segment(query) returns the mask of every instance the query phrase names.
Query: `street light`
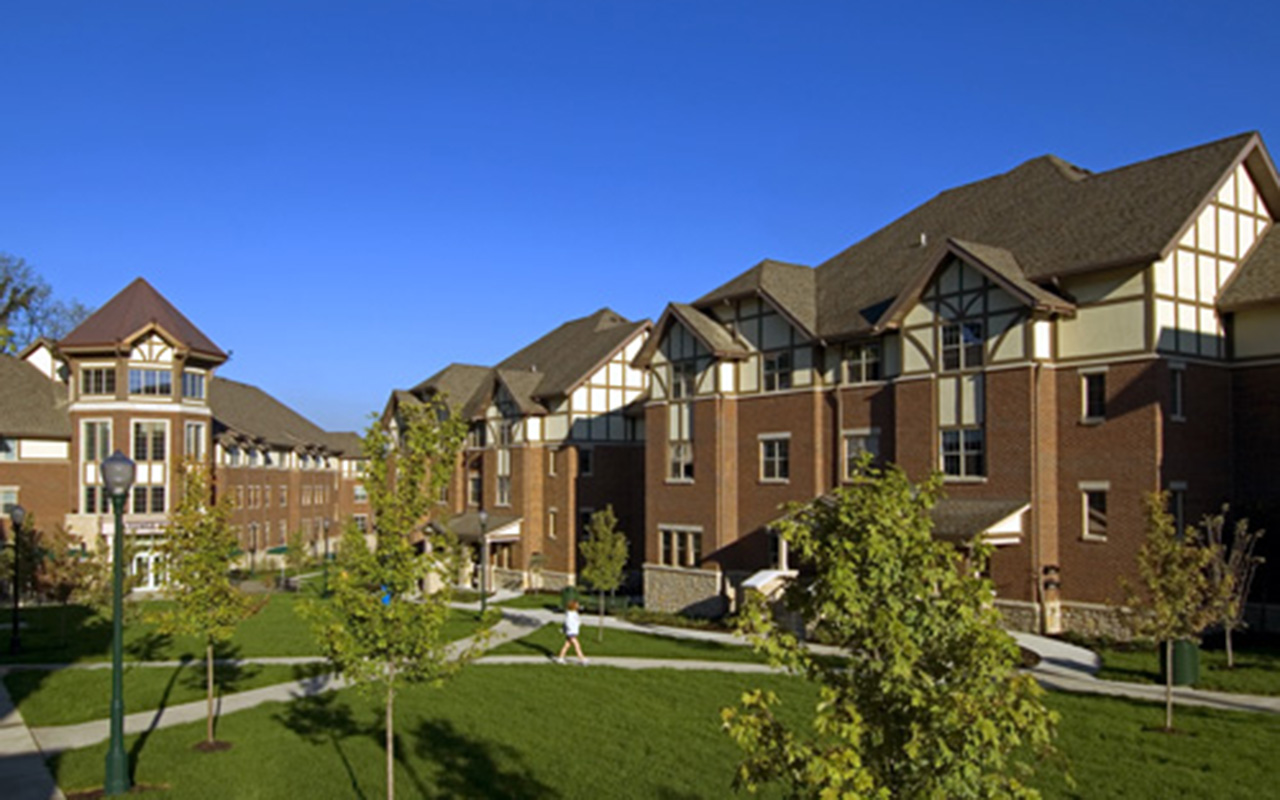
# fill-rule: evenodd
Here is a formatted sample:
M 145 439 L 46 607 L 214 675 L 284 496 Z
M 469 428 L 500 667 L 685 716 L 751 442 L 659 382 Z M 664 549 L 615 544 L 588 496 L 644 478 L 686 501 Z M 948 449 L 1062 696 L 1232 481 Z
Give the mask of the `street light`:
M 10 508 L 9 514 L 13 531 L 13 577 L 11 591 L 13 599 L 12 608 L 12 625 L 10 641 L 10 655 L 17 655 L 20 650 L 20 618 L 19 614 L 20 576 L 19 568 L 20 552 L 20 537 L 21 527 L 25 519 L 25 509 L 20 505 L 15 505 Z
M 480 584 L 481 597 L 480 602 L 480 609 L 483 615 L 487 609 L 487 588 L 488 554 L 487 532 L 488 514 L 483 508 L 479 513 L 481 547 Z
M 123 569 L 124 503 L 136 475 L 136 464 L 117 449 L 111 456 L 100 463 L 103 482 L 112 504 L 114 514 L 113 555 L 113 588 L 112 695 L 110 709 L 110 743 L 106 758 L 106 777 L 103 794 L 110 796 L 127 793 L 130 788 L 127 757 L 124 749 L 123 652 Z

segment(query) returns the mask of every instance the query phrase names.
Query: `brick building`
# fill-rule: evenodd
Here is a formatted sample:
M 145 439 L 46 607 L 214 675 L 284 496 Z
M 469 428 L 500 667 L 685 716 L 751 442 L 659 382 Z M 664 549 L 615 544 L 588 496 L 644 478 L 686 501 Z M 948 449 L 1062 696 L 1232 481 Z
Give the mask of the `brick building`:
M 478 566 L 482 533 L 489 545 L 493 585 L 559 587 L 574 581 L 578 567 L 576 542 L 592 512 L 611 504 L 619 520 L 618 529 L 630 535 L 633 568 L 643 562 L 644 501 L 642 400 L 646 385 L 645 373 L 631 365 L 650 332 L 650 321 L 630 322 L 607 308 L 562 325 L 492 367 L 452 364 L 408 390 L 393 391 L 383 421 L 393 425 L 399 406 L 434 396 L 443 397 L 470 424 L 468 439 L 437 519 L 472 548 L 472 562 Z M 483 531 L 479 520 L 482 509 L 487 517 Z
M 263 564 L 270 550 L 284 545 L 289 531 L 300 529 L 313 550 L 320 553 L 326 532 L 349 516 L 358 520 L 368 509 L 356 500 L 359 474 L 358 436 L 325 432 L 258 388 L 215 376 L 227 355 L 142 278 L 137 279 L 57 343 L 39 341 L 17 357 L 0 356 L 0 508 L 22 503 L 37 527 L 62 525 L 91 548 L 115 535 L 111 506 L 100 482 L 99 463 L 117 448 L 137 463 L 136 482 L 126 504 L 124 523 L 135 549 L 130 569 L 139 576 L 143 590 L 159 586 L 158 557 L 153 551 L 176 499 L 184 459 L 197 459 L 211 466 L 215 493 L 232 497 L 234 518 L 247 566 Z
M 962 543 L 978 536 L 996 545 L 991 571 L 1002 607 L 1015 625 L 1052 631 L 1107 625 L 1143 538 L 1142 495 L 1168 489 L 1177 518 L 1191 524 L 1226 501 L 1274 522 L 1280 425 L 1273 398 L 1280 396 L 1280 240 L 1270 232 L 1280 193 L 1274 165 L 1257 134 L 1245 134 L 1096 175 L 1048 155 L 991 178 L 946 191 L 816 267 L 764 261 L 690 304 L 670 304 L 634 364 L 651 372 L 651 392 L 646 405 L 645 604 L 662 609 L 717 613 L 731 606 L 742 581 L 763 570 L 792 567 L 769 528 L 783 502 L 817 498 L 848 480 L 852 463 L 863 449 L 903 467 L 916 480 L 940 470 L 947 496 L 935 512 L 938 534 Z

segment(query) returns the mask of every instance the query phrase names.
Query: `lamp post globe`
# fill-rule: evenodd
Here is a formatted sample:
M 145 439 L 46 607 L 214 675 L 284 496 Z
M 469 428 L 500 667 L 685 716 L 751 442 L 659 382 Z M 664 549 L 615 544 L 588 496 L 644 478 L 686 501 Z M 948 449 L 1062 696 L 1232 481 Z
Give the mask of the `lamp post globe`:
M 20 505 L 16 504 L 10 508 L 9 513 L 13 534 L 13 572 L 11 588 L 12 602 L 12 621 L 10 641 L 10 653 L 15 655 L 19 653 L 21 648 L 20 637 L 20 614 L 19 607 L 20 585 L 20 546 L 19 542 L 21 529 L 25 519 L 25 509 Z
M 110 712 L 110 741 L 105 763 L 106 771 L 104 794 L 109 796 L 127 793 L 130 788 L 127 757 L 124 747 L 123 652 L 123 569 L 124 503 L 136 476 L 136 464 L 117 449 L 111 456 L 101 462 L 100 471 L 113 508 L 114 522 L 112 541 L 113 591 L 112 686 Z

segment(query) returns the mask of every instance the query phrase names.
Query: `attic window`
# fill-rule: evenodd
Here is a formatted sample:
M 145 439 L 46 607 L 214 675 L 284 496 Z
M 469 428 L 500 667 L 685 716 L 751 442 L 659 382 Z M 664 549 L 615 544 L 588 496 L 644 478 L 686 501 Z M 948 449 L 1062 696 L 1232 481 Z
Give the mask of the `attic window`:
M 172 371 L 165 369 L 131 368 L 129 372 L 129 391 L 131 395 L 172 396 Z

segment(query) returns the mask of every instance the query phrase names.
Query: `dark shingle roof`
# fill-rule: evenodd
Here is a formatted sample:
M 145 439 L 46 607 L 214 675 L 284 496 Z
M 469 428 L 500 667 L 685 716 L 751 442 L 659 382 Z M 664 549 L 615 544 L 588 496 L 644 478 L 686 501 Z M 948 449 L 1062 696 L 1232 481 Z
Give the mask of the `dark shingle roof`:
M 503 369 L 497 369 L 496 373 L 498 378 L 506 387 L 510 395 L 522 414 L 538 414 L 546 412 L 546 407 L 534 399 L 540 385 L 545 377 L 546 373 Z
M 140 277 L 130 284 L 64 337 L 59 343 L 60 348 L 67 349 L 116 346 L 151 324 L 157 325 L 177 340 L 178 345 L 219 361 L 226 361 L 227 355 L 144 279 Z
M 423 396 L 430 391 L 443 395 L 451 407 L 455 407 L 464 418 L 471 418 L 483 403 L 492 387 L 493 373 L 491 368 L 476 365 L 453 363 L 413 387 L 410 391 L 413 395 Z
M 227 432 L 243 435 L 270 445 L 291 448 L 318 448 L 336 450 L 331 444 L 331 435 L 258 387 L 215 376 L 210 383 L 209 400 L 215 423 L 215 436 Z
M 931 511 L 935 538 L 960 544 L 968 543 L 989 528 L 1028 506 L 1027 500 L 983 500 L 942 498 Z
M 327 437 L 330 448 L 349 458 L 357 458 L 362 456 L 363 450 L 363 439 L 359 433 L 345 431 L 343 432 L 328 432 Z
M 0 434 L 15 437 L 70 439 L 72 431 L 67 408 L 67 391 L 65 386 L 49 378 L 35 366 L 8 355 L 0 355 Z
M 732 280 L 695 301 L 694 305 L 700 308 L 707 308 L 722 300 L 760 294 L 766 297 L 785 314 L 791 317 L 806 332 L 813 335 L 817 330 L 817 309 L 813 269 L 807 266 L 766 259 Z
M 642 368 L 647 367 L 655 355 L 669 327 L 678 321 L 696 337 L 716 358 L 744 358 L 752 352 L 748 346 L 734 337 L 725 327 L 692 305 L 680 303 L 670 303 L 656 325 L 656 330 L 633 360 L 633 365 Z
M 1280 300 L 1280 234 L 1276 234 L 1274 223 L 1266 230 L 1236 274 L 1222 291 L 1218 299 L 1218 306 L 1225 311 L 1234 311 L 1248 306 Z
M 536 396 L 540 399 L 552 399 L 565 396 L 601 365 L 623 344 L 649 325 L 649 321 L 630 322 L 610 309 L 603 308 L 591 315 L 567 322 L 497 364 L 497 369 L 543 373 L 543 377 L 537 386 Z
M 1050 155 L 1033 159 L 1004 174 L 944 192 L 816 267 L 819 335 L 834 339 L 868 332 L 886 308 L 921 271 L 937 263 L 950 238 L 984 243 L 1013 253 L 1029 281 L 1038 282 L 1089 269 L 1159 259 L 1210 193 L 1258 139 L 1251 132 L 1099 174 L 1091 174 Z

